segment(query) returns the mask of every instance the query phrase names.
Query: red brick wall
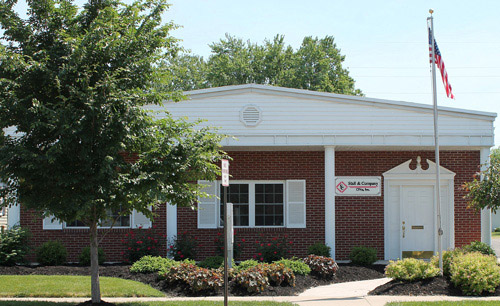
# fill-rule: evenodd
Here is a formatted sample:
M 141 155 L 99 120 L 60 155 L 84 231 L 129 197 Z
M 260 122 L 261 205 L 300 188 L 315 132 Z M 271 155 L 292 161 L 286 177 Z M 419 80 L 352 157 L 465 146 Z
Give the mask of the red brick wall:
M 306 210 L 307 228 L 303 229 L 272 228 L 266 229 L 236 229 L 237 240 L 244 239 L 243 248 L 243 257 L 249 258 L 255 255 L 256 242 L 269 241 L 274 237 L 285 237 L 292 242 L 290 245 L 291 255 L 304 256 L 307 251 L 307 246 L 319 241 L 324 243 L 324 152 L 228 152 L 232 158 L 230 170 L 233 180 L 273 180 L 306 179 L 307 205 Z M 381 260 L 384 255 L 384 205 L 382 197 L 336 197 L 336 259 L 347 259 L 350 251 L 354 246 L 362 245 L 375 247 Z M 472 175 L 477 172 L 480 161 L 478 151 L 442 151 L 440 165 L 456 173 L 455 180 L 455 243 L 457 247 L 475 240 L 480 240 L 480 215 L 466 209 L 466 203 L 463 198 L 465 192 L 460 188 L 464 181 L 472 180 Z M 421 156 L 425 167 L 425 159 L 434 160 L 434 151 L 411 151 L 351 152 L 337 151 L 335 159 L 336 176 L 380 176 L 386 171 L 410 159 L 415 160 L 417 156 Z M 67 245 L 71 261 L 76 260 L 81 249 L 88 239 L 87 230 L 66 229 L 61 231 L 42 231 L 42 220 L 23 211 L 21 215 L 21 225 L 30 227 L 33 233 L 32 246 L 36 247 L 50 239 L 57 239 Z M 196 237 L 200 244 L 198 259 L 213 255 L 215 251 L 214 240 L 220 230 L 197 229 L 197 212 L 188 208 L 178 208 L 178 233 L 188 232 Z M 121 260 L 120 252 L 124 249 L 120 241 L 128 230 L 118 229 L 108 234 L 102 244 L 108 256 L 108 260 L 115 261 Z M 166 210 L 163 205 L 158 211 L 159 215 L 154 224 L 166 231 Z
M 30 241 L 31 253 L 28 257 L 28 261 L 36 261 L 35 250 L 46 241 L 51 240 L 58 240 L 67 248 L 68 254 L 68 262 L 78 262 L 78 258 L 83 248 L 90 245 L 89 231 L 86 229 L 74 229 L 68 228 L 61 230 L 43 230 L 43 220 L 34 212 L 21 209 L 21 226 L 29 228 L 32 235 Z M 115 262 L 120 262 L 124 260 L 122 253 L 126 248 L 122 242 L 126 235 L 131 229 L 111 229 L 105 236 L 100 245 L 103 248 L 106 255 L 106 261 Z M 155 211 L 159 216 L 154 220 L 153 224 L 159 232 L 166 233 L 166 205 L 162 205 Z M 162 247 L 161 254 L 166 255 L 166 242 Z M 98 232 L 99 237 L 109 230 L 101 229 Z M 139 229 L 134 229 L 135 232 L 140 231 Z

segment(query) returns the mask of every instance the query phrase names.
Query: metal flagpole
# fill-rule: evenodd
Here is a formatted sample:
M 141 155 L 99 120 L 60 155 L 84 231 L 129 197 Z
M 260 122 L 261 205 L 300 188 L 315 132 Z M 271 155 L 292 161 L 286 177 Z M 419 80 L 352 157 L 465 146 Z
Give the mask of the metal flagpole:
M 442 237 L 443 233 L 441 221 L 441 205 L 440 188 L 441 190 L 440 181 L 440 171 L 439 148 L 438 119 L 437 98 L 436 85 L 435 48 L 434 30 L 433 25 L 432 9 L 430 9 L 429 12 L 431 16 L 427 18 L 428 24 L 430 21 L 430 26 L 429 30 L 430 42 L 432 46 L 432 66 L 432 80 L 434 113 L 434 129 L 435 149 L 436 173 L 436 186 L 435 199 L 437 207 L 437 224 L 438 228 L 437 235 L 438 248 L 439 260 L 439 266 L 442 275 L 443 271 L 442 248 Z

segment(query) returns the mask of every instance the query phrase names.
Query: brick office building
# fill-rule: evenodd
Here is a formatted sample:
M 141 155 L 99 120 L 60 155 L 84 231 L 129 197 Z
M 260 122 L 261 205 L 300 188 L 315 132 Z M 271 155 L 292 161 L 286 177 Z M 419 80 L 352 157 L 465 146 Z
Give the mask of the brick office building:
M 191 91 L 187 101 L 165 104 L 163 109 L 152 107 L 160 118 L 166 109 L 175 117 L 202 118 L 207 120 L 202 125 L 220 127 L 220 132 L 234 137 L 223 141 L 224 150 L 231 156 L 229 198 L 234 205 L 234 219 L 237 237 L 246 241 L 243 251 L 245 258 L 254 254 L 255 242 L 285 236 L 291 241 L 292 255 L 301 256 L 306 255 L 307 247 L 315 242 L 323 242 L 331 247 L 336 260 L 345 260 L 353 247 L 362 245 L 376 248 L 380 259 L 394 259 L 409 256 L 427 256 L 437 250 L 436 232 L 435 174 L 432 106 L 426 105 L 250 84 Z M 490 243 L 490 212 L 475 213 L 467 208 L 462 188 L 488 159 L 489 149 L 493 144 L 493 122 L 497 114 L 441 107 L 439 112 L 442 216 L 444 233 L 442 246 L 446 249 L 480 240 Z M 152 223 L 139 214 L 133 214 L 119 228 L 113 229 L 102 244 L 110 261 L 119 261 L 122 247 L 119 240 L 125 233 L 138 227 L 155 225 L 171 239 L 179 233 L 188 232 L 196 237 L 202 245 L 198 253 L 199 259 L 215 253 L 214 240 L 221 231 L 219 201 L 215 199 L 200 199 L 197 210 L 166 205 L 159 208 L 157 217 Z M 21 209 L 15 208 L 10 211 L 10 223 L 18 222 L 32 229 L 34 247 L 49 239 L 60 239 L 69 248 L 70 260 L 75 259 L 88 237 L 85 228 L 40 219 Z M 220 195 L 220 182 L 204 182 L 207 192 Z

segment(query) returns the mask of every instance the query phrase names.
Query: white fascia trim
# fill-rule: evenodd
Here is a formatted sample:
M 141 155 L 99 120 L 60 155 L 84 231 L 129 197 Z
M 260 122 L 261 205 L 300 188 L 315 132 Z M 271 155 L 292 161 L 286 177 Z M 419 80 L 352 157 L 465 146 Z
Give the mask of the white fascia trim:
M 336 102 L 346 102 L 352 104 L 358 104 L 374 106 L 388 106 L 392 108 L 403 109 L 410 109 L 432 114 L 433 110 L 433 105 L 422 104 L 411 102 L 389 100 L 363 97 L 313 91 L 301 89 L 297 89 L 274 86 L 254 84 L 247 84 L 243 85 L 234 85 L 203 89 L 183 92 L 190 98 L 202 98 L 206 97 L 233 94 L 238 91 L 242 93 L 246 92 L 267 93 L 271 92 L 304 99 L 318 99 Z M 446 107 L 438 107 L 441 115 L 446 115 L 456 116 L 458 113 L 465 117 L 475 118 L 492 121 L 497 117 L 497 113 Z

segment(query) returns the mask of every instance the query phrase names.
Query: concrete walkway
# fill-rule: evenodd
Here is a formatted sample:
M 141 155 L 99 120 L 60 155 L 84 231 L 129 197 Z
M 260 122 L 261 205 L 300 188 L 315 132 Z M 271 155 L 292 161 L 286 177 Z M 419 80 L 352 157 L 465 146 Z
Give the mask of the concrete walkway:
M 500 297 L 488 297 L 480 298 L 437 296 L 368 296 L 367 293 L 377 287 L 391 280 L 383 278 L 372 280 L 334 284 L 312 288 L 304 292 L 297 296 L 279 296 L 275 297 L 263 296 L 239 297 L 229 297 L 229 301 L 264 301 L 291 302 L 301 306 L 327 306 L 331 305 L 340 306 L 383 306 L 390 302 L 413 301 L 447 301 L 478 300 L 499 301 L 500 306 Z M 151 301 L 183 301 L 187 300 L 194 301 L 223 301 L 223 297 L 209 297 L 187 298 L 102 298 L 106 301 L 115 303 L 126 302 Z M 0 298 L 0 301 L 6 300 L 29 301 L 42 301 L 79 303 L 90 299 L 88 298 Z

